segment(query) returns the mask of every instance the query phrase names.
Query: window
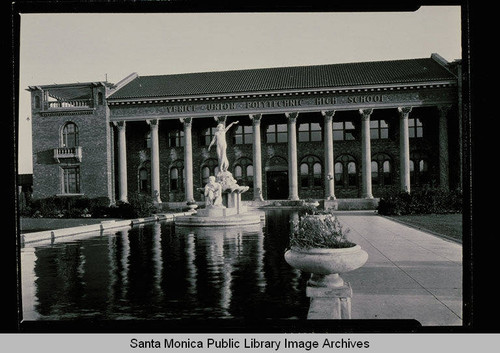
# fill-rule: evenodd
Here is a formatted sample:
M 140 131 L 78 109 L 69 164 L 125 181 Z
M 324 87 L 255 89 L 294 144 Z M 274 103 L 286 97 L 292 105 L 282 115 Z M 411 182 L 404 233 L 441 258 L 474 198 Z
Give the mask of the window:
M 372 184 L 375 185 L 393 185 L 392 170 L 392 160 L 390 156 L 384 153 L 378 153 L 372 157 L 372 166 L 371 170 Z
M 184 187 L 184 182 L 183 184 L 184 176 L 184 169 L 183 162 L 179 160 L 173 163 L 170 169 L 170 190 L 173 191 L 183 191 Z
M 355 128 L 353 123 L 349 121 L 344 121 L 346 122 L 334 122 L 332 123 L 333 129 L 333 140 L 339 141 L 346 140 L 355 140 L 354 136 L 354 132 Z
M 370 123 L 370 135 L 371 139 L 386 139 L 389 137 L 388 134 L 388 124 L 383 120 L 371 120 Z
M 408 119 L 409 137 L 412 138 L 419 138 L 423 137 L 423 126 L 421 121 L 417 118 L 410 118 Z
M 300 169 L 300 173 L 301 181 L 300 179 L 301 188 L 309 188 L 322 187 L 323 183 L 322 172 L 322 166 L 319 158 L 315 156 L 306 156 L 301 160 Z
M 345 187 L 349 187 L 357 186 L 358 182 L 357 171 L 357 167 L 355 159 L 350 155 L 345 154 L 337 157 L 334 167 L 335 173 L 335 184 L 339 186 Z
M 234 144 L 252 144 L 253 142 L 253 130 L 252 126 L 243 126 L 239 125 L 235 131 L 234 140 Z
M 138 175 L 139 181 L 139 192 L 143 193 L 148 194 L 151 192 L 150 184 L 151 176 L 150 172 L 151 170 L 151 165 L 149 161 L 147 161 L 143 163 L 139 169 Z
M 218 161 L 215 159 L 207 159 L 202 163 L 201 172 L 202 184 L 203 186 L 207 184 L 209 176 L 216 176 L 218 172 Z
M 62 147 L 67 147 L 71 148 L 75 147 L 79 145 L 79 137 L 77 125 L 71 122 L 67 122 L 64 126 L 62 130 L 62 137 L 61 141 Z
M 428 160 L 426 155 L 422 153 L 418 152 L 412 152 L 410 155 L 410 183 L 413 185 L 422 185 L 429 184 L 431 180 L 430 179 L 430 174 Z
M 180 147 L 184 146 L 184 131 L 180 130 L 173 130 L 168 132 L 168 143 L 169 147 Z
M 241 159 L 236 160 L 233 172 L 234 177 L 237 181 L 240 186 L 248 186 L 253 187 L 253 169 L 252 160 L 245 157 L 239 158 Z
M 102 92 L 98 92 L 97 96 L 98 98 L 98 105 L 103 105 L 104 103 L 103 94 Z
M 145 144 L 146 148 L 151 148 L 151 132 L 149 131 L 145 133 Z
M 80 193 L 80 170 L 78 166 L 71 167 L 63 167 L 63 184 L 62 186 L 64 194 L 71 194 Z
M 335 173 L 335 184 L 341 186 L 344 184 L 343 169 L 343 164 L 340 162 L 336 162 L 334 167 Z
M 41 100 L 39 96 L 35 96 L 35 107 L 36 109 L 40 109 L 41 107 Z
M 266 134 L 266 139 L 267 143 L 283 143 L 287 142 L 288 135 L 287 130 L 287 124 L 272 124 L 267 127 Z
M 200 145 L 203 146 L 209 146 L 214 136 L 216 129 L 216 127 L 211 127 L 204 130 L 203 131 L 200 137 Z
M 322 138 L 321 127 L 319 123 L 303 123 L 299 125 L 298 131 L 298 141 L 301 142 L 309 142 L 322 141 Z

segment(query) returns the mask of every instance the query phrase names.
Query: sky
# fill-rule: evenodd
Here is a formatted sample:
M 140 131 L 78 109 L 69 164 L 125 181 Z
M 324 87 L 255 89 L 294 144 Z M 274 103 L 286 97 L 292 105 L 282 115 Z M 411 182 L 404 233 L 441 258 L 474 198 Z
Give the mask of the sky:
M 216 13 L 86 14 L 82 13 L 54 14 L 21 14 L 19 49 L 19 115 L 18 174 L 32 173 L 31 115 L 28 86 L 99 81 L 118 82 L 130 74 L 135 72 L 142 76 L 181 73 L 274 67 L 328 64 L 430 57 L 432 53 L 437 53 L 450 62 L 461 58 L 461 10 L 459 6 L 441 6 L 437 7 L 423 7 L 414 12 L 380 12 L 338 13 L 332 12 L 296 13 Z

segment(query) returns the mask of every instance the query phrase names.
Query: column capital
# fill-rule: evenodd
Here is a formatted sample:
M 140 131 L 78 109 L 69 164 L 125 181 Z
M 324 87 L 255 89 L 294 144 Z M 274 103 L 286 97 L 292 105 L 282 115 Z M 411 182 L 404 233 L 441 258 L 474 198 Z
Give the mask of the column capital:
M 126 125 L 126 122 L 124 121 L 113 121 L 113 125 L 116 126 L 120 131 L 120 129 L 124 129 Z
M 285 113 L 286 118 L 290 121 L 289 122 L 295 123 L 298 117 L 299 113 L 297 112 L 291 112 L 289 113 Z
M 178 119 L 180 120 L 182 124 L 183 123 L 185 127 L 188 126 L 186 127 L 191 127 L 192 121 L 193 118 L 191 117 L 183 117 Z
M 260 123 L 260 122 L 262 118 L 262 114 L 249 114 L 249 118 L 251 119 L 254 124 L 259 123 Z
M 321 111 L 321 113 L 324 117 L 328 119 L 332 119 L 335 114 L 335 110 L 332 110 L 328 111 Z
M 438 105 L 437 107 L 439 112 L 441 116 L 446 116 L 451 109 L 452 107 L 452 105 Z
M 401 118 L 407 118 L 409 114 L 412 110 L 412 107 L 398 107 L 398 111 L 400 115 Z
M 368 120 L 373 112 L 373 108 L 369 108 L 365 109 L 359 109 L 359 112 L 361 116 L 362 120 Z
M 159 120 L 157 119 L 146 119 L 146 123 L 152 127 L 158 127 L 159 123 Z
M 218 123 L 216 124 L 221 124 L 221 123 L 225 125 L 227 117 L 226 115 L 221 115 L 223 116 L 214 116 L 214 120 Z

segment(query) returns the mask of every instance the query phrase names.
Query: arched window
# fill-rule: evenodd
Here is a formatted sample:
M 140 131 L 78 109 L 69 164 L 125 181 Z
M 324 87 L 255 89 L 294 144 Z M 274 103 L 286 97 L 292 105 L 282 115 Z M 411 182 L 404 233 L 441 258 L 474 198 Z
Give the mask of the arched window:
M 393 185 L 392 170 L 392 158 L 388 154 L 382 153 L 376 153 L 372 158 L 372 185 Z
M 252 160 L 246 157 L 242 157 L 235 161 L 235 165 L 233 171 L 234 178 L 235 178 L 240 186 L 248 186 L 253 187 L 253 169 Z M 249 170 L 251 170 L 251 174 L 248 173 Z
M 67 122 L 64 126 L 62 130 L 61 142 L 61 146 L 70 148 L 74 147 L 79 146 L 79 135 L 77 125 L 72 122 Z
M 103 94 L 102 92 L 98 92 L 97 96 L 98 98 L 98 105 L 103 105 L 104 103 Z
M 170 170 L 170 190 L 173 191 L 183 191 L 184 187 L 184 183 L 183 179 L 184 173 L 184 169 L 183 162 L 179 160 L 178 160 L 173 163 L 172 164 Z
M 422 185 L 429 184 L 431 180 L 430 176 L 429 165 L 428 159 L 426 154 L 416 151 L 410 153 L 410 181 L 412 185 Z
M 323 183 L 322 172 L 322 167 L 320 159 L 316 156 L 309 155 L 305 157 L 301 160 L 300 169 L 300 176 L 301 178 L 300 183 L 302 188 L 308 188 L 321 187 Z
M 347 166 L 348 174 L 348 178 L 349 186 L 353 186 L 357 185 L 357 173 L 356 164 L 354 161 L 350 161 Z
M 344 154 L 338 156 L 335 161 L 335 181 L 336 185 L 344 187 L 353 187 L 358 185 L 357 165 L 355 159 L 350 155 Z
M 140 167 L 138 172 L 139 186 L 139 191 L 140 193 L 149 194 L 151 193 L 151 186 L 150 182 L 151 180 L 151 165 L 150 161 L 145 161 Z
M 216 176 L 218 172 L 218 161 L 215 159 L 211 158 L 206 160 L 202 163 L 201 170 L 201 177 L 202 185 L 205 186 L 208 182 L 209 175 L 210 176 Z
M 35 107 L 36 109 L 40 109 L 41 107 L 41 101 L 40 96 L 35 96 Z
M 343 165 L 342 163 L 343 162 L 336 162 L 335 165 L 334 169 L 335 171 L 335 185 L 341 186 L 344 185 Z
M 371 164 L 371 170 L 372 184 L 374 185 L 378 185 L 379 183 L 378 164 L 378 162 L 376 161 L 372 161 Z

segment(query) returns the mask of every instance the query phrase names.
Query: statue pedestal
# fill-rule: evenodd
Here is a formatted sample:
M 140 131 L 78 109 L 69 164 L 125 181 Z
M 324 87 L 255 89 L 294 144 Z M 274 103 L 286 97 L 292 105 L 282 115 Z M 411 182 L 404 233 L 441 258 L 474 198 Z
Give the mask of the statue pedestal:
M 178 217 L 175 221 L 175 226 L 206 227 L 236 227 L 259 224 L 261 223 L 263 213 L 254 211 L 249 212 L 243 204 L 241 200 L 241 194 L 249 190 L 249 186 L 239 186 L 229 171 L 218 172 L 215 182 L 220 185 L 222 201 L 222 205 L 212 205 L 208 199 L 206 208 L 197 210 L 196 214 L 189 216 Z M 205 188 L 200 188 L 199 191 L 204 193 Z
M 236 209 L 232 208 L 214 207 L 206 207 L 208 208 L 198 210 L 197 212 L 197 216 L 200 217 L 225 217 L 237 214 Z

